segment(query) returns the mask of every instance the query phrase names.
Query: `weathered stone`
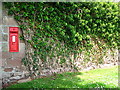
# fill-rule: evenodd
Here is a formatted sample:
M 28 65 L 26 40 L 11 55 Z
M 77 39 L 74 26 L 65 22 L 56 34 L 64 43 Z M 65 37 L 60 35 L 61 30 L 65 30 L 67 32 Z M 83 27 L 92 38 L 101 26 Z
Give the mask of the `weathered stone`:
M 10 73 L 6 72 L 2 72 L 2 78 L 7 78 L 11 76 Z
M 104 64 L 104 67 L 108 67 L 112 66 L 112 64 Z
M 11 60 L 7 60 L 7 67 L 17 67 L 17 66 L 21 67 L 21 59 L 17 58 L 18 59 Z
M 8 40 L 8 35 L 6 34 L 2 34 L 2 40 L 3 42 L 7 42 Z
M 20 76 L 24 77 L 24 73 L 22 72 L 16 72 L 15 71 L 14 76 Z
M 9 27 L 5 27 L 3 24 L 2 33 L 5 34 L 9 35 Z
M 0 2 L 0 25 L 2 25 L 2 2 Z
M 0 69 L 3 65 L 2 58 L 2 55 L 0 55 Z M 0 52 L 0 54 L 1 54 L 1 53 Z
M 7 72 L 12 72 L 13 68 L 5 68 L 4 71 Z
M 2 43 L 2 51 L 5 51 L 3 52 L 7 51 L 8 53 L 9 50 L 8 45 L 10 45 L 6 42 L 7 43 Z
M 11 80 L 18 80 L 22 78 L 20 76 L 17 76 L 9 78 Z
M 23 73 L 23 75 L 28 76 L 29 76 L 29 72 L 24 70 Z
M 0 66 L 0 90 L 2 87 L 2 68 Z
M 12 54 L 7 51 L 3 51 L 2 54 L 2 59 L 4 59 L 8 60 L 12 59 Z
M 94 69 L 93 68 L 92 66 L 91 66 L 89 67 L 88 67 L 85 69 L 82 70 L 87 71 Z
M 3 24 L 6 25 L 16 25 L 17 26 L 18 25 L 14 18 L 10 16 L 4 16 L 3 19 Z
M 16 80 L 20 79 L 24 77 L 25 77 L 24 73 L 20 72 L 23 70 L 21 70 L 22 66 L 20 65 L 22 65 L 21 61 L 22 59 L 25 55 L 25 46 L 24 42 L 20 40 L 20 44 L 19 45 L 20 51 L 17 53 L 13 53 L 9 52 L 9 27 L 13 27 L 18 26 L 18 25 L 14 19 L 13 17 L 7 15 L 7 10 L 3 10 L 3 17 L 2 19 L 0 18 L 1 19 L 0 22 L 2 22 L 3 26 L 1 27 L 0 28 L 0 37 L 3 37 L 1 38 L 0 39 L 0 65 L 3 66 L 4 70 L 3 68 L 3 71 L 0 71 L 1 77 L 0 81 L 1 80 L 4 80 L 2 81 L 5 86 L 8 86 L 8 84 L 16 82 Z M 22 32 L 18 33 L 21 34 L 21 33 Z M 22 42 L 24 43 L 21 43 Z
M 25 78 L 17 81 L 17 83 L 21 83 L 30 81 L 33 80 L 29 77 L 27 78 Z

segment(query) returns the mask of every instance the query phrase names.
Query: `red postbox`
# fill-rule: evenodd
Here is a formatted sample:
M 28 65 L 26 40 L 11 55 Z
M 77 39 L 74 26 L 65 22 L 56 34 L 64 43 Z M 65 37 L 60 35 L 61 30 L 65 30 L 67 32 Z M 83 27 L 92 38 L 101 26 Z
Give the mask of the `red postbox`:
M 17 27 L 9 27 L 9 52 L 19 52 L 19 28 Z

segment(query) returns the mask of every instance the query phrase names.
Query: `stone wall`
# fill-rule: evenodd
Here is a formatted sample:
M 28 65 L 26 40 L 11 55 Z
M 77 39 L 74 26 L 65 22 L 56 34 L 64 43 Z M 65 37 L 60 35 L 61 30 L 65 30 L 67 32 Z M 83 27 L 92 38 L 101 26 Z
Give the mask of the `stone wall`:
M 1 38 L 2 40 L 0 42 L 0 46 L 1 50 L 0 54 L 2 58 L 2 60 L 0 60 L 1 61 L 0 63 L 2 63 L 1 67 L 2 71 L 2 79 L 3 87 L 7 85 L 5 84 L 11 83 L 9 82 L 14 82 L 16 80 L 20 79 L 24 77 L 24 72 L 21 61 L 22 59 L 25 55 L 25 45 L 23 41 L 19 40 L 19 45 L 20 51 L 18 52 L 9 52 L 9 27 L 19 27 L 15 20 L 14 20 L 13 16 L 8 16 L 7 14 L 7 10 L 4 10 L 3 8 L 2 15 L 2 20 L 1 19 L 0 21 L 2 21 L 2 28 L 1 26 L 0 33 L 1 36 L 0 37 L 3 37 Z M 21 32 L 19 29 L 19 34 L 20 36 Z
M 61 64 L 57 63 L 56 64 L 56 60 L 60 60 L 59 59 L 58 57 L 53 58 L 52 62 L 51 63 L 49 59 L 47 59 L 46 66 L 48 68 L 46 68 L 41 71 L 41 75 L 44 76 L 51 75 L 55 73 L 69 72 L 80 71 L 78 72 L 85 71 L 86 71 L 99 68 L 104 68 L 113 66 L 118 65 L 118 51 L 117 49 L 113 49 L 114 51 L 113 53 L 109 48 L 106 53 L 107 54 L 102 56 L 101 53 L 98 53 L 90 54 L 90 56 L 85 55 L 85 52 L 79 53 L 78 53 L 76 58 L 74 60 L 74 55 L 68 55 L 71 57 L 69 57 L 73 62 L 72 66 L 69 61 L 69 59 L 66 59 L 66 63 L 63 63 L 61 67 Z M 87 57 L 90 60 L 86 61 Z M 102 57 L 101 60 L 100 59 L 100 57 Z M 97 62 L 100 61 L 101 61 L 102 62 Z M 47 65 L 48 63 L 49 65 L 49 66 Z M 98 49 L 97 51 L 99 51 Z
M 2 40 L 2 37 L 1 39 L 2 35 L 2 2 L 0 2 L 0 90 L 2 87 L 2 68 L 1 70 L 2 64 L 2 52 L 1 54 L 2 50 L 2 42 L 1 44 Z
M 1 77 L 0 75 L 0 81 L 2 78 L 3 86 L 3 87 L 8 85 L 10 82 L 15 83 L 16 81 L 19 82 L 17 83 L 32 80 L 28 78 L 25 81 L 25 79 L 22 81 L 23 77 L 24 78 L 28 77 L 23 65 L 22 65 L 21 61 L 22 59 L 25 55 L 25 46 L 24 42 L 20 40 L 20 52 L 16 53 L 10 53 L 9 50 L 9 27 L 18 27 L 18 25 L 14 19 L 13 16 L 8 16 L 7 14 L 7 10 L 4 10 L 3 8 L 2 14 L 0 20 L 1 21 L 0 24 L 2 24 L 2 26 L 0 26 L 0 37 L 3 37 L 1 38 L 0 39 L 0 69 L 2 73 Z M 113 54 L 110 53 L 112 53 L 110 49 L 108 49 L 107 53 L 104 57 L 103 55 L 103 62 L 101 64 L 97 62 L 97 58 L 101 55 L 100 53 L 96 53 L 92 54 L 89 56 L 87 57 L 90 59 L 86 64 L 85 60 L 87 60 L 84 58 L 88 56 L 85 56 L 84 52 L 82 53 L 77 54 L 77 55 L 76 59 L 72 58 L 75 57 L 71 54 L 69 58 L 71 58 L 74 62 L 74 66 L 77 67 L 78 71 L 87 70 L 89 70 L 97 68 L 107 67 L 115 65 L 117 65 L 118 59 L 118 50 L 116 49 Z M 61 67 L 58 63 L 53 62 L 47 63 L 45 64 L 47 65 L 51 68 L 44 68 L 41 72 L 41 76 L 40 77 L 54 74 L 55 73 L 61 73 L 67 71 L 72 71 L 75 69 L 71 68 L 67 68 L 67 65 L 62 65 L 65 67 Z M 58 60 L 59 58 L 60 57 L 51 58 L 53 59 L 51 60 L 54 61 Z M 53 65 L 54 67 L 49 66 L 50 64 L 50 63 L 54 63 Z M 48 61 L 51 61 L 49 58 L 48 57 Z M 21 30 L 20 33 L 18 34 L 21 34 Z M 1 19 L 2 17 L 2 21 Z

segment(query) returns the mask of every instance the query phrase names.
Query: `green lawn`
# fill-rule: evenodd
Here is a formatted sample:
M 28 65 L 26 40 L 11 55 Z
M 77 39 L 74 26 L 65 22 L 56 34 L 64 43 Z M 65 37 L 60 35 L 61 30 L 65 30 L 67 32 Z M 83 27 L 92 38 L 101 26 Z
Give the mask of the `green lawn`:
M 92 70 L 85 72 L 77 72 L 73 73 L 67 72 L 62 74 L 58 74 L 55 76 L 53 76 L 45 78 L 38 79 L 28 82 L 19 84 L 15 84 L 9 87 L 10 88 L 117 88 L 118 84 L 118 66 L 115 66 L 113 67 L 101 69 L 98 69 Z

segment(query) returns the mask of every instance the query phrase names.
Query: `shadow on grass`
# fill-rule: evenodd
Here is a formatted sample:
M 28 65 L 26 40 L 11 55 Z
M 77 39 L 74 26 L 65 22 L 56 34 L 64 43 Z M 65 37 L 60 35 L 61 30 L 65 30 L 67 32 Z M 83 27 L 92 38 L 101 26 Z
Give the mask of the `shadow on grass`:
M 79 78 L 80 77 L 76 77 L 76 75 L 81 75 L 83 74 L 79 72 L 71 73 L 66 72 L 68 73 L 59 74 L 46 78 L 38 79 L 28 82 L 19 84 L 13 85 L 10 87 L 8 88 L 87 88 L 85 89 L 90 88 L 105 88 L 106 86 L 105 84 L 98 82 L 92 83 L 94 82 L 87 80 L 89 81 Z

